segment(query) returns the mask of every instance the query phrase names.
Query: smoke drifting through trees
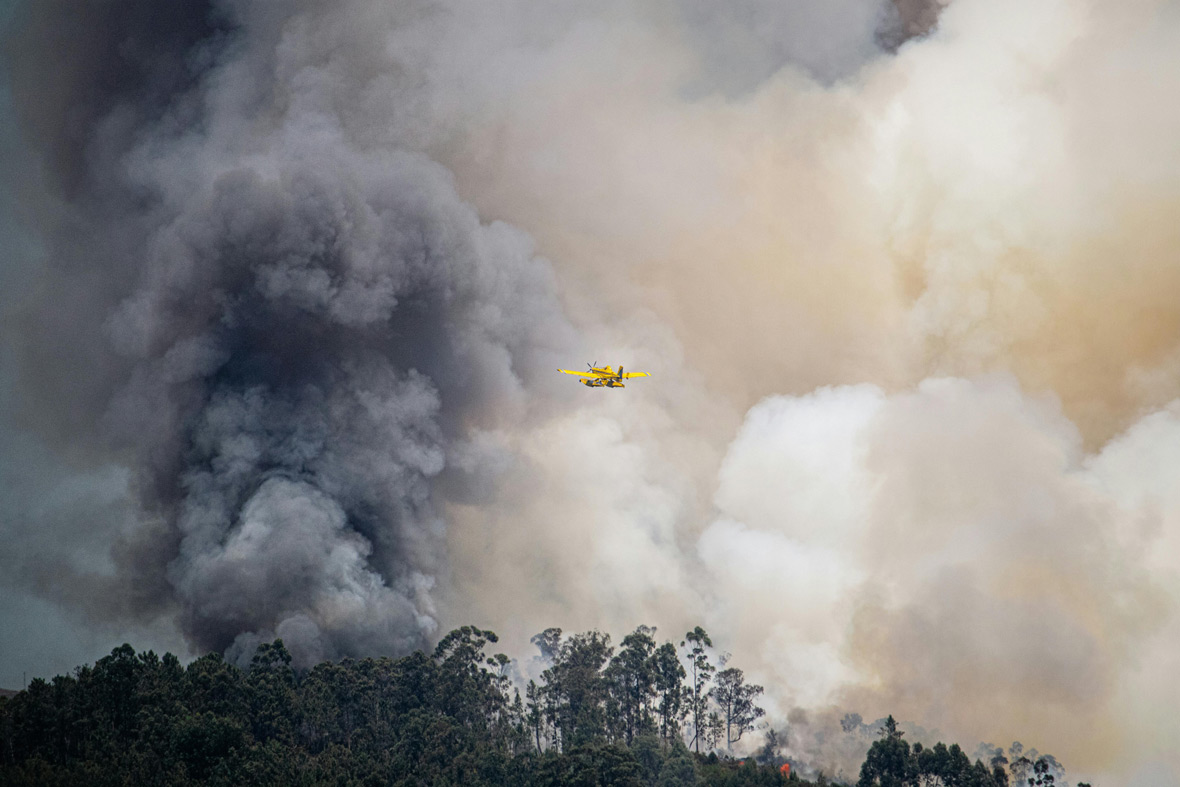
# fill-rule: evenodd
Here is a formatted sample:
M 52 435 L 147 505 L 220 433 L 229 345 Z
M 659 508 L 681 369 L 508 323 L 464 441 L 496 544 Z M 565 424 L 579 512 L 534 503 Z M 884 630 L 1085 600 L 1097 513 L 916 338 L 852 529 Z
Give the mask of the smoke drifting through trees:
M 49 681 L 37 678 L 27 690 L 0 699 L 0 778 L 12 785 L 119 779 L 159 784 L 236 783 L 245 778 L 264 783 L 333 783 L 343 778 L 388 782 L 545 785 L 585 784 L 726 786 L 828 783 L 831 776 L 866 787 L 936 783 L 997 787 L 1060 784 L 1065 771 L 1055 759 L 1014 742 L 1006 758 L 1001 748 L 981 745 L 974 765 L 957 744 L 911 745 L 892 716 L 868 726 L 849 716 L 843 734 L 868 733 L 873 739 L 854 773 L 824 772 L 783 756 L 781 744 L 794 733 L 770 731 L 758 755 L 735 761 L 721 734 L 749 720 L 755 704 L 742 711 L 731 703 L 735 692 L 754 698 L 760 687 L 745 685 L 737 668 L 724 669 L 708 693 L 713 703 L 705 735 L 710 753 L 690 756 L 678 724 L 690 722 L 689 708 L 681 706 L 665 725 L 666 691 L 658 664 L 671 642 L 656 647 L 651 627 L 638 627 L 616 652 L 608 635 L 595 631 L 563 638 L 556 628 L 534 638 L 548 664 L 540 687 L 531 681 L 524 701 L 507 676 L 508 656 L 486 652 L 499 640 L 494 633 L 466 625 L 443 636 L 432 654 L 419 651 L 405 657 L 324 662 L 305 672 L 291 669 L 291 657 L 281 640 L 260 644 L 245 671 L 210 653 L 183 668 L 173 654 L 139 653 L 126 643 L 101 660 Z M 682 668 L 673 682 L 681 696 L 693 691 Z
M 848 709 L 915 719 L 961 741 L 1019 735 L 1095 772 L 1180 767 L 1173 748 L 1180 529 L 1176 281 L 1180 23 L 1164 2 L 1110 8 L 1089 2 L 738 2 L 729 17 L 698 3 L 356 2 L 267 6 L 226 2 L 178 22 L 131 3 L 114 15 L 40 3 L 15 38 L 16 103 L 30 142 L 50 158 L 52 194 L 26 193 L 50 263 L 4 295 L 6 349 L 25 359 L 4 369 L 3 403 L 23 397 L 21 441 L 0 446 L 4 522 L 27 547 L 3 557 L 4 576 L 89 616 L 182 618 L 194 642 L 241 649 L 282 626 L 301 661 L 428 639 L 433 620 L 495 627 L 515 654 L 542 625 L 628 630 L 643 619 L 677 631 L 700 620 L 765 691 L 773 720 L 805 707 L 819 739 Z M 649 369 L 660 384 L 590 400 L 539 375 L 582 358 Z M 29 447 L 69 455 L 61 484 L 11 470 Z M 922 34 L 887 52 L 890 18 Z M 141 510 L 126 517 L 127 486 Z

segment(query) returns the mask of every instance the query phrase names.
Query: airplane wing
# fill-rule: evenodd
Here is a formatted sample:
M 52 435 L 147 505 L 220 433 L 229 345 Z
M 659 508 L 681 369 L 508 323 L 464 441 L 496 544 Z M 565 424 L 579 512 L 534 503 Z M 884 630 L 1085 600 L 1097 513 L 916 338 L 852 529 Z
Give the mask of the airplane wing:
M 641 372 L 622 373 L 621 377 L 626 378 L 631 378 L 644 377 L 651 376 L 647 373 Z
M 582 377 L 593 378 L 597 378 L 603 375 L 598 374 L 586 372 L 575 371 L 563 369 L 558 369 L 559 372 L 576 376 Z

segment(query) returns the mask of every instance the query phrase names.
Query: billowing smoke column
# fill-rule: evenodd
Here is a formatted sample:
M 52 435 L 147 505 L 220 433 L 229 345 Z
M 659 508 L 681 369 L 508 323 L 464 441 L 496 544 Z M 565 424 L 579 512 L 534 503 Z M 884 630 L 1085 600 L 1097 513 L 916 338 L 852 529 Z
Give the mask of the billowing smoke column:
M 759 685 L 793 756 L 816 765 L 853 769 L 872 730 L 843 731 L 844 714 L 895 715 L 961 743 L 1027 741 L 1098 783 L 1133 783 L 1135 771 L 1176 773 L 1180 589 L 1180 304 L 1179 17 L 1164 0 L 1115 5 L 1079 0 L 739 0 L 557 4 L 543 0 L 221 2 L 177 15 L 155 3 L 37 3 L 16 15 L 12 102 L 46 179 L 27 165 L 21 201 L 46 252 L 1 293 L 0 420 L 19 439 L 0 447 L 0 526 L 12 550 L 0 551 L 0 580 L 82 612 L 83 622 L 177 620 L 194 647 L 247 652 L 256 638 L 282 634 L 303 664 L 327 655 L 405 650 L 444 627 L 471 622 L 494 629 L 512 654 L 547 626 L 621 633 L 647 623 L 669 639 L 699 623 Z M 586 391 L 551 371 L 591 359 L 653 373 L 644 387 Z
M 367 145 L 336 105 L 338 80 L 357 77 L 313 60 L 337 53 L 317 50 L 312 21 L 292 5 L 267 11 L 205 7 L 190 20 L 202 34 L 183 31 L 162 44 L 150 38 L 166 18 L 151 5 L 120 7 L 124 17 L 105 29 L 78 29 L 70 3 L 44 13 L 36 28 L 48 40 L 66 24 L 78 37 L 61 42 L 71 52 L 87 47 L 128 67 L 115 91 L 95 99 L 84 88 L 61 99 L 71 109 L 90 98 L 93 113 L 64 156 L 50 158 L 67 187 L 66 212 L 82 231 L 60 231 L 49 250 L 67 272 L 27 326 L 85 362 L 68 373 L 83 378 L 82 406 L 98 415 L 98 441 L 118 446 L 140 471 L 136 482 L 145 515 L 163 524 L 136 534 L 120 574 L 144 606 L 175 604 L 184 630 L 196 647 L 249 653 L 258 637 L 283 636 L 301 664 L 346 654 L 405 651 L 428 641 L 438 625 L 431 591 L 446 566 L 438 495 L 470 496 L 484 471 L 463 441 L 493 414 L 520 407 L 524 385 L 546 348 L 570 340 L 546 263 L 533 256 L 530 239 L 504 224 L 486 225 L 457 197 L 448 172 L 422 155 L 394 145 Z M 148 86 L 164 66 L 184 76 L 153 92 L 131 93 L 138 79 Z M 60 304 L 74 298 L 86 304 L 81 314 L 62 314 Z M 76 78 L 108 64 L 81 59 Z M 101 22 L 107 9 L 87 9 Z M 127 49 L 144 57 L 128 64 Z M 69 123 L 65 113 L 47 122 Z
M 406 648 L 435 626 L 428 592 L 442 560 L 431 482 L 443 470 L 448 436 L 440 405 L 446 397 L 451 417 L 461 414 L 465 388 L 515 382 L 507 364 L 528 342 L 511 322 L 531 312 L 536 298 L 527 243 L 504 228 L 486 229 L 456 200 L 439 168 L 404 154 L 353 156 L 330 129 L 288 148 L 281 140 L 262 154 L 269 177 L 250 167 L 229 170 L 148 241 L 147 279 L 111 321 L 118 347 L 137 360 L 130 385 L 120 391 L 112 417 L 158 472 L 155 495 L 174 515 L 181 541 L 168 577 L 183 601 L 186 627 L 208 646 L 222 646 L 239 631 L 271 630 L 299 643 L 324 641 L 314 656 Z

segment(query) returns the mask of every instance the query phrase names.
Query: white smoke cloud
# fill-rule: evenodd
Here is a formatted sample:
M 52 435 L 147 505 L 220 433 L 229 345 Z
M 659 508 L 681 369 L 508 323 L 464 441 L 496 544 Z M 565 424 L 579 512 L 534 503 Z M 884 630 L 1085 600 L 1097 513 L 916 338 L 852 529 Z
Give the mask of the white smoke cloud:
M 697 544 L 721 599 L 713 627 L 735 651 L 762 661 L 753 670 L 781 707 L 842 703 L 873 718 L 890 712 L 921 721 L 961 740 L 1033 738 L 1077 769 L 1098 769 L 1107 758 L 1158 755 L 1177 732 L 1174 722 L 1130 730 L 1097 720 L 1116 718 L 1124 707 L 1166 706 L 1149 686 L 1125 684 L 1160 641 L 1179 596 L 1173 579 L 1177 552 L 1167 547 L 1178 533 L 1172 510 L 1134 469 L 1168 442 L 1175 417 L 1169 410 L 1149 415 L 1097 455 L 1082 453 L 1080 435 L 1051 398 L 1027 396 L 1009 379 L 930 379 L 909 392 L 887 395 L 871 387 L 851 387 L 767 400 L 752 410 L 724 462 L 716 501 L 722 517 L 707 529 Z

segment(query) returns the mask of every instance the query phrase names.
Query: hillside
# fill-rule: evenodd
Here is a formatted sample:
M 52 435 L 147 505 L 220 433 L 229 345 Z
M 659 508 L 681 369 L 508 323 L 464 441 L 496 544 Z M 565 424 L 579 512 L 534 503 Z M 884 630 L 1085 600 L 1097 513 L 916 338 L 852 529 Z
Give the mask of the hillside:
M 826 784 L 828 778 L 782 756 L 790 731 L 758 733 L 759 754 L 742 760 L 726 755 L 734 744 L 748 742 L 763 711 L 754 703 L 762 688 L 747 684 L 739 669 L 714 665 L 702 628 L 688 633 L 679 650 L 671 643 L 656 644 L 653 630 L 642 626 L 613 648 L 609 636 L 596 631 L 568 636 L 552 628 L 534 638 L 546 668 L 520 690 L 512 678 L 517 663 L 487 650 L 498 640 L 492 632 L 465 626 L 446 635 L 432 653 L 418 651 L 404 657 L 324 662 L 299 675 L 281 639 L 260 646 L 245 670 L 212 653 L 183 666 L 175 656 L 139 653 L 125 644 L 94 664 L 48 681 L 36 678 L 27 690 L 0 700 L 0 783 L 11 785 L 227 785 L 231 784 L 368 785 L 614 785 L 663 787 Z M 1052 757 L 1021 757 L 1009 763 L 998 750 L 992 763 L 972 762 L 958 746 L 911 747 L 890 716 L 858 773 L 860 786 L 934 784 L 1003 787 L 1013 784 L 1047 785 L 1064 775 Z

